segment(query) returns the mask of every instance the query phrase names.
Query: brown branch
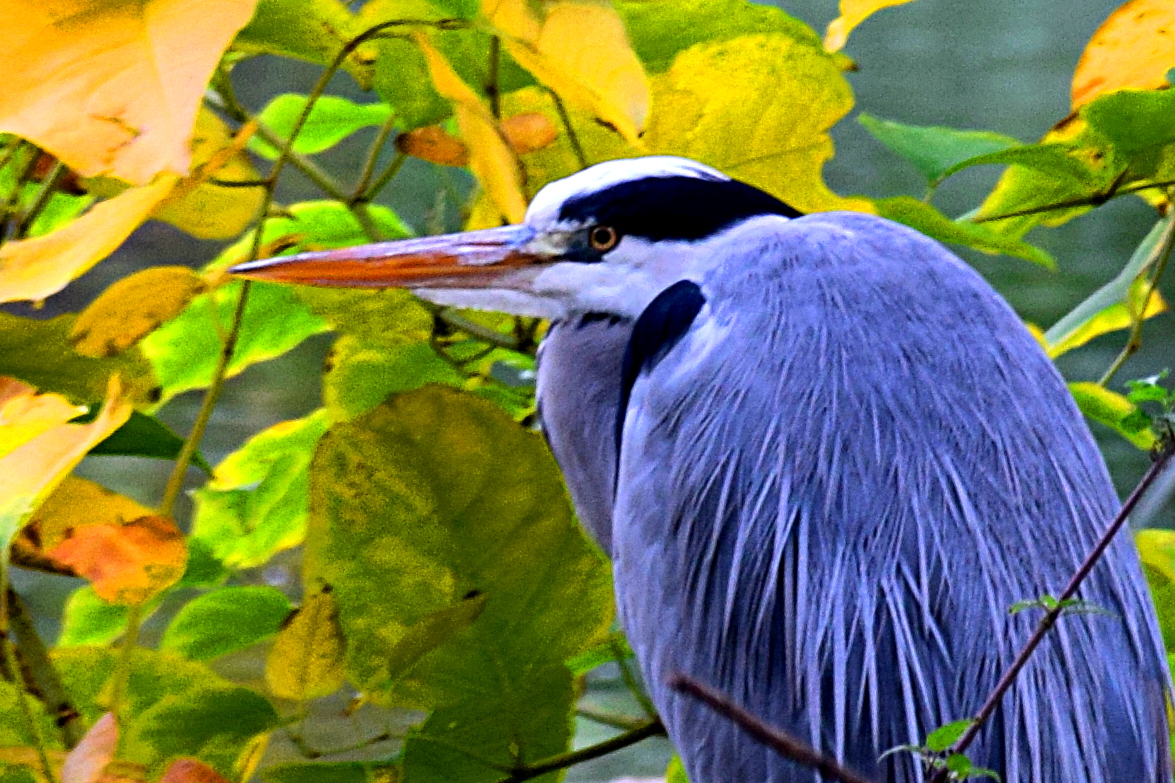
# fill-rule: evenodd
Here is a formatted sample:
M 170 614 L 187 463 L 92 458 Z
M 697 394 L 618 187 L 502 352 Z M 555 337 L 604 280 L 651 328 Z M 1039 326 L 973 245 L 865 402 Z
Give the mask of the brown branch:
M 71 749 L 80 741 L 84 733 L 81 716 L 71 702 L 61 679 L 50 658 L 47 648 L 37 632 L 32 619 L 19 595 L 9 588 L 8 594 L 11 628 L 16 637 L 20 657 L 27 665 L 32 679 L 48 711 L 60 729 L 66 748 Z
M 787 759 L 816 770 L 823 778 L 840 783 L 870 783 L 869 779 L 854 771 L 842 766 L 834 759 L 820 752 L 801 740 L 776 727 L 770 725 L 737 704 L 727 696 L 681 673 L 670 676 L 669 686 L 680 693 L 698 699 L 718 713 L 739 725 L 744 731 L 757 741 L 769 747 Z
M 662 735 L 666 732 L 660 720 L 653 720 L 644 723 L 640 726 L 608 740 L 574 751 L 554 756 L 534 764 L 521 767 L 502 779 L 497 783 L 519 783 L 581 763 L 613 753 L 654 736 Z
M 1045 614 L 1033 634 L 1004 674 L 974 718 L 974 722 L 947 753 L 963 753 L 976 738 L 986 722 L 998 707 L 1002 698 L 1041 642 L 1066 608 L 1066 602 L 1073 597 L 1117 534 L 1127 521 L 1129 516 L 1150 487 L 1167 466 L 1175 452 L 1175 443 L 1164 441 L 1159 454 L 1108 526 L 1100 539 L 1074 574 L 1058 598 L 1054 607 Z M 931 778 L 931 783 L 945 783 L 950 771 L 943 767 Z

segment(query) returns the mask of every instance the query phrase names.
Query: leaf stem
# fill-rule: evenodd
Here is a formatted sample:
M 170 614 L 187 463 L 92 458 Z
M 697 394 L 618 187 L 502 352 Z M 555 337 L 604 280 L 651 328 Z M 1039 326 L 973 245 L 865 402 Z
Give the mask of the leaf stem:
M 501 119 L 501 94 L 499 80 L 501 53 L 501 38 L 495 35 L 491 37 L 489 45 L 489 53 L 488 74 L 485 91 L 489 99 L 492 115 L 496 121 Z
M 44 179 L 32 203 L 21 217 L 15 230 L 15 237 L 20 238 L 25 236 L 34 221 L 48 203 L 55 192 L 57 186 L 69 169 L 61 161 L 57 161 L 49 173 Z
M 28 664 L 35 682 L 43 695 L 45 703 L 56 724 L 60 727 L 66 749 L 72 749 L 81 739 L 83 732 L 79 713 L 71 702 L 58 673 L 52 663 L 47 648 L 37 632 L 31 617 L 19 595 L 9 587 L 7 592 L 9 604 L 9 618 L 12 631 L 16 635 L 20 650 Z
M 1067 601 L 1073 597 L 1117 534 L 1126 523 L 1131 513 L 1156 479 L 1163 471 L 1175 453 L 1175 443 L 1168 440 L 1162 442 L 1159 453 L 1148 470 L 1123 504 L 1122 508 L 1109 524 L 1100 539 L 1081 564 L 1057 599 L 1056 605 L 1044 615 L 1034 632 L 999 681 L 974 717 L 973 722 L 947 754 L 963 753 L 971 744 L 998 707 L 1003 697 L 1039 645 L 1064 611 Z M 931 778 L 931 783 L 946 783 L 949 770 L 942 768 Z
M 129 725 L 126 716 L 122 713 L 132 668 L 132 660 L 143 616 L 141 605 L 133 604 L 128 608 L 126 629 L 119 656 L 111 675 L 112 685 L 112 697 L 109 709 L 115 716 L 116 722 L 121 726 Z M 120 746 L 123 740 L 121 732 L 118 741 Z
M 362 194 L 358 200 L 360 202 L 371 202 L 382 190 L 398 173 L 403 165 L 406 161 L 408 156 L 402 152 L 398 152 L 396 156 L 369 188 L 366 192 Z
M 665 729 L 659 720 L 651 720 L 618 736 L 584 748 L 550 757 L 539 762 L 516 769 L 507 776 L 500 779 L 497 783 L 519 783 L 616 752 L 654 736 L 664 735 Z
M 371 182 L 380 155 L 388 138 L 396 126 L 397 118 L 396 114 L 392 113 L 378 131 L 369 148 L 358 179 L 350 197 L 347 201 L 348 205 L 352 206 L 364 200 L 365 194 Z
M 624 683 L 647 716 L 651 718 L 657 718 L 656 708 L 646 694 L 629 667 L 627 658 L 618 639 L 614 635 L 608 642 L 619 669 Z
M 754 739 L 774 750 L 785 758 L 813 769 L 826 779 L 843 783 L 870 783 L 867 778 L 852 770 L 842 766 L 834 759 L 825 755 L 798 738 L 774 726 L 768 724 L 760 718 L 737 704 L 727 696 L 681 673 L 670 676 L 669 686 L 676 691 L 701 701 L 718 713 L 737 724 Z
M 577 135 L 571 123 L 569 115 L 563 102 L 559 96 L 553 91 L 548 91 L 553 99 L 557 112 L 567 132 L 569 140 L 581 169 L 587 168 L 589 165 L 588 159 Z
M 1141 333 L 1147 309 L 1158 288 L 1159 282 L 1164 272 L 1175 242 L 1175 213 L 1168 215 L 1164 232 L 1154 253 L 1147 263 L 1145 268 L 1153 271 L 1139 310 L 1130 309 L 1131 326 L 1128 338 L 1122 349 L 1097 384 L 1105 388 L 1128 359 L 1141 348 Z M 1129 293 L 1126 298 L 1129 305 Z
M 1112 190 L 1070 200 L 988 216 L 979 216 L 971 218 L 967 222 L 976 223 L 993 222 L 1012 218 L 1077 207 L 1088 206 L 1099 206 L 1117 197 L 1147 190 L 1168 187 L 1175 185 L 1175 180 L 1157 182 L 1147 182 L 1123 188 L 1116 188 Z

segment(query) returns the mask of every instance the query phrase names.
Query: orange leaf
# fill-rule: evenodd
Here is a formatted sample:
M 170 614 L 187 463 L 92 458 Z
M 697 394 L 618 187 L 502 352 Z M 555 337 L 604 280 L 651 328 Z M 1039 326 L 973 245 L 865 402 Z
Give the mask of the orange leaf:
M 194 759 L 177 759 L 169 767 L 158 783 L 230 783 L 215 770 L 202 762 Z
M 118 727 L 113 713 L 105 713 L 89 730 L 77 745 L 66 756 L 61 774 L 61 783 L 98 783 L 106 766 L 114 757 L 118 742 Z
M 515 115 L 504 120 L 501 125 L 502 131 L 511 147 L 517 154 L 524 154 L 542 149 L 554 142 L 557 136 L 557 130 L 553 122 L 543 114 L 536 112 L 528 112 Z
M 470 168 L 503 215 L 512 223 L 521 222 L 527 208 L 522 189 L 522 174 L 517 160 L 502 134 L 490 110 L 480 98 L 459 76 L 423 34 L 415 33 L 414 39 L 425 55 L 434 84 L 439 94 L 454 103 L 456 117 L 463 137 L 470 150 Z
M 1130 0 L 1113 12 L 1095 32 L 1082 55 L 1075 70 L 1071 91 L 1072 109 L 1076 109 L 1102 94 L 1123 88 L 1152 89 L 1167 86 L 1166 73 L 1175 66 L 1175 5 L 1169 0 Z
M 186 560 L 186 547 L 183 535 L 168 518 L 156 516 L 145 516 L 124 525 L 96 524 L 75 528 L 66 539 L 48 552 L 49 557 L 73 568 L 76 573 L 90 580 L 97 595 L 110 603 L 140 604 L 172 585 L 182 576 Z
M 469 164 L 469 150 L 465 143 L 437 126 L 427 126 L 400 134 L 396 140 L 396 148 L 403 153 L 439 165 L 464 167 Z
M 91 0 L 10 0 L 5 7 L 5 31 L 0 48 L 4 89 L 0 93 L 0 131 L 15 133 L 44 148 L 86 177 L 106 174 L 134 184 L 147 184 L 159 172 L 187 173 L 190 159 L 189 140 L 203 92 L 219 59 L 237 31 L 250 20 L 257 0 L 144 0 L 96 3 Z
M 122 395 L 120 384 L 116 376 L 110 380 L 105 401 L 98 416 L 88 424 L 61 423 L 10 449 L 0 460 L 0 553 L 4 553 L 20 528 L 40 503 L 65 477 L 93 446 L 103 440 L 129 418 L 133 406 Z
M 911 2 L 913 0 L 841 0 L 839 8 L 840 16 L 832 21 L 827 29 L 823 45 L 828 52 L 840 51 L 845 45 L 850 32 L 863 21 L 874 13 L 884 8 Z
M 0 245 L 0 302 L 27 300 L 39 301 L 57 292 L 115 250 L 150 214 L 157 204 L 171 192 L 178 178 L 168 174 L 148 185 L 131 188 L 115 197 L 102 202 L 78 219 L 46 235 Z

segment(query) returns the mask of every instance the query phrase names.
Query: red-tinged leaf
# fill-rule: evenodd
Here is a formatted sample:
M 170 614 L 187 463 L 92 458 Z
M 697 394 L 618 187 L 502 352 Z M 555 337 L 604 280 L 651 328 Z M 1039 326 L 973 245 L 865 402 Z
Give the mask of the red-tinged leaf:
M 396 140 L 396 148 L 404 154 L 439 165 L 462 167 L 468 165 L 470 157 L 468 148 L 465 143 L 438 126 L 427 126 L 400 134 Z
M 168 518 L 147 515 L 124 525 L 96 524 L 76 528 L 69 537 L 48 552 L 51 558 L 71 566 L 77 573 L 90 580 L 97 595 L 112 603 L 139 605 L 176 582 L 182 576 L 186 559 L 186 548 L 183 535 Z
M 229 783 L 229 781 L 212 768 L 204 763 L 194 759 L 177 759 L 168 768 L 158 783 Z
M 553 143 L 557 137 L 557 129 L 551 120 L 539 112 L 524 112 L 505 119 L 501 124 L 502 131 L 511 147 L 519 155 L 543 149 Z
M 66 756 L 61 775 L 61 783 L 98 783 L 102 780 L 105 767 L 114 757 L 118 743 L 118 727 L 113 713 L 107 713 L 94 724 L 74 749 Z

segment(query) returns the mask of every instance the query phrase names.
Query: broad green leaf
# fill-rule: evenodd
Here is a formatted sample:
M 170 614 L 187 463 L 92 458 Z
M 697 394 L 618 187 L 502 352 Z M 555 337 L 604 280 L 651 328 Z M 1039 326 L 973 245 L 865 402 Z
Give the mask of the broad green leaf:
M 321 409 L 306 418 L 280 423 L 254 436 L 240 449 L 227 457 L 215 469 L 213 479 L 195 493 L 196 508 L 190 537 L 205 544 L 220 562 L 232 569 L 254 567 L 265 563 L 277 552 L 300 544 L 305 536 L 308 496 L 308 469 L 317 441 L 326 430 L 331 416 Z
M 212 380 L 222 345 L 221 334 L 228 334 L 242 287 L 241 281 L 233 281 L 194 298 L 181 314 L 147 336 L 140 344 L 143 354 L 150 362 L 160 383 L 164 401 L 183 391 L 208 386 Z M 308 311 L 288 286 L 254 283 L 251 287 L 235 350 L 227 372 L 228 377 L 235 376 L 251 365 L 284 354 L 310 336 L 327 330 L 326 322 Z
M 982 165 L 1013 165 L 1023 167 L 1055 179 L 1072 182 L 1077 187 L 1084 187 L 1091 191 L 1098 186 L 1098 174 L 1075 153 L 1078 149 L 1069 145 L 1054 143 L 1013 146 L 1005 149 L 978 155 L 957 162 L 948 167 L 940 177 L 945 178 L 970 167 Z
M 936 753 L 944 751 L 953 745 L 974 723 L 974 719 L 968 718 L 955 721 L 937 728 L 926 737 L 926 747 L 931 751 Z
M 45 392 L 60 393 L 74 402 L 89 403 L 103 399 L 110 376 L 117 374 L 123 387 L 132 400 L 139 404 L 158 400 L 159 391 L 150 366 L 138 349 L 131 349 L 116 357 L 102 359 L 83 356 L 73 349 L 69 337 L 76 319 L 75 315 L 64 315 L 46 320 L 31 319 L 0 312 L 0 375 L 18 378 Z
M 237 779 L 249 760 L 257 742 L 279 723 L 272 706 L 258 694 L 224 680 L 204 665 L 169 653 L 138 649 L 133 654 L 124 705 L 119 757 L 148 766 L 152 776 L 158 776 L 172 759 L 183 756 L 199 758 L 230 779 Z M 73 647 L 53 652 L 53 660 L 74 705 L 89 724 L 108 710 L 109 682 L 120 652 L 111 648 Z
M 259 585 L 225 587 L 203 594 L 186 603 L 175 616 L 165 631 L 159 645 L 159 650 L 174 652 L 193 660 L 209 660 L 249 647 L 274 635 L 293 609 L 289 599 L 274 587 Z
M 564 100 L 580 107 L 614 128 L 629 142 L 635 143 L 646 121 L 650 101 L 649 84 L 641 63 L 631 48 L 623 23 L 611 4 L 580 0 L 556 0 L 538 5 L 522 0 L 486 0 L 482 4 L 483 13 L 495 30 L 501 34 L 507 49 L 515 60 Z
M 1175 124 L 1171 121 L 1175 113 L 1175 92 L 1168 90 L 1136 91 L 1131 90 L 1109 93 L 1098 98 L 1082 109 L 1082 115 L 1091 128 L 1105 137 L 1117 153 L 1127 157 L 1131 157 L 1151 148 L 1175 143 Z M 1175 66 L 1175 58 L 1170 65 Z
M 1148 529 L 1136 530 L 1135 541 L 1155 606 L 1165 645 L 1168 650 L 1175 650 L 1175 531 L 1162 529 Z
M 272 54 L 299 59 L 325 66 L 331 63 L 350 40 L 360 34 L 364 27 L 342 0 L 259 0 L 253 18 L 238 34 L 233 42 L 233 50 L 251 54 Z M 372 84 L 375 50 L 369 45 L 360 47 L 349 55 L 343 66 L 363 89 L 369 89 Z
M 169 427 L 154 417 L 135 411 L 131 415 L 127 422 L 105 439 L 90 450 L 89 456 L 102 455 L 136 456 L 160 459 L 173 460 L 177 457 L 184 443 L 184 439 L 175 434 Z M 200 453 L 193 453 L 192 463 L 208 474 L 212 474 L 212 468 Z
M 839 7 L 840 15 L 829 24 L 825 38 L 825 47 L 830 51 L 837 51 L 843 48 L 851 31 L 871 15 L 881 9 L 906 3 L 912 0 L 840 0 Z
M 834 153 L 828 130 L 852 108 L 852 93 L 834 58 L 782 33 L 745 35 L 724 41 L 696 45 L 678 55 L 670 69 L 653 80 L 655 108 L 642 141 L 649 152 L 682 155 L 706 163 L 775 195 L 804 212 L 838 209 L 872 210 L 866 200 L 841 198 L 827 188 L 821 177 L 822 165 Z
M 161 266 L 150 268 L 125 277 L 111 285 L 77 316 L 69 336 L 75 351 L 84 356 L 107 357 L 122 353 L 160 325 L 181 312 L 192 298 L 206 289 L 204 282 L 189 269 L 181 266 Z
M 989 131 L 962 130 L 935 126 L 916 126 L 877 118 L 862 112 L 856 119 L 872 136 L 892 151 L 908 161 L 930 182 L 942 179 L 953 166 L 968 159 L 1020 145 L 1019 141 L 1012 137 Z
M 879 215 L 909 226 L 939 241 L 967 246 L 991 254 L 1000 253 L 1030 261 L 1051 269 L 1055 268 L 1055 262 L 1048 253 L 1015 237 L 998 233 L 985 225 L 951 220 L 943 215 L 931 205 L 908 196 L 899 196 L 875 200 Z
M 340 337 L 332 350 L 328 371 L 323 380 L 324 403 L 334 416 L 343 419 L 351 419 L 372 409 L 393 393 L 417 388 L 428 383 L 443 383 L 455 386 L 462 386 L 466 378 L 424 342 L 404 344 L 370 343 L 348 336 Z
M 266 660 L 265 679 L 271 694 L 281 698 L 303 701 L 331 694 L 340 688 L 344 681 L 343 659 L 345 642 L 338 620 L 338 609 L 332 593 L 325 590 L 307 598 L 303 605 L 294 612 L 280 630 Z
M 573 676 L 581 676 L 603 664 L 617 661 L 619 656 L 630 659 L 634 654 L 623 635 L 619 633 L 611 634 L 609 639 L 569 659 L 566 663 Z
M 0 679 L 0 747 L 33 746 L 35 739 L 30 733 L 20 705 L 18 689 L 11 683 Z M 52 747 L 61 747 L 56 738 L 58 732 L 51 717 L 47 715 L 40 701 L 34 698 L 26 697 L 25 702 L 33 712 L 34 719 L 38 725 L 40 736 L 52 743 Z M 0 759 L 0 772 L 8 766 Z
M 494 694 L 495 698 L 470 699 L 459 704 L 438 709 L 419 727 L 408 735 L 403 753 L 405 779 L 424 783 L 495 783 L 503 778 L 502 769 L 510 769 L 517 759 L 536 761 L 566 751 L 571 738 L 571 716 L 575 698 L 570 673 L 559 664 L 530 668 L 525 677 L 509 683 L 509 687 Z M 554 772 L 534 779 L 543 783 L 556 783 L 560 773 Z
M 1127 385 L 1130 390 L 1127 397 L 1131 403 L 1156 402 L 1166 405 L 1174 401 L 1175 392 L 1164 387 L 1161 382 L 1168 376 L 1169 370 L 1165 369 L 1160 372 L 1146 378 L 1127 381 Z
M 1138 246 L 1121 272 L 1075 307 L 1046 332 L 1044 336 L 1051 356 L 1056 357 L 1098 335 L 1130 324 L 1130 309 L 1126 307 L 1127 302 L 1137 312 L 1141 311 L 1146 290 L 1138 290 L 1139 277 L 1149 265 L 1162 237 L 1168 226 L 1167 220 L 1160 220 L 1151 230 Z M 1162 299 L 1160 295 L 1150 299 L 1144 312 L 1149 316 L 1161 311 Z M 1111 322 L 1121 323 L 1123 313 L 1127 319 L 1124 324 L 1112 327 Z M 1100 319 L 1103 329 L 1092 326 Z
M 304 564 L 306 584 L 331 584 L 348 644 L 347 676 L 376 701 L 421 706 L 484 700 L 488 678 L 505 691 L 519 685 L 529 667 L 558 664 L 588 647 L 605 632 L 612 612 L 607 567 L 574 524 L 558 472 L 539 436 L 522 429 L 490 404 L 443 387 L 431 386 L 398 395 L 353 421 L 335 425 L 322 440 L 311 470 L 311 525 Z M 456 605 L 473 589 L 486 595 L 486 608 L 470 627 L 430 653 L 389 691 L 367 690 L 371 683 L 390 681 L 387 655 L 417 624 L 435 612 Z
M 1069 388 L 1083 414 L 1089 418 L 1111 428 L 1139 449 L 1149 450 L 1155 445 L 1155 436 L 1148 427 L 1146 422 L 1133 415 L 1139 408 L 1122 395 L 1104 388 L 1095 383 L 1083 382 L 1069 383 Z
M 375 683 L 375 687 L 383 690 L 392 687 L 418 664 L 422 658 L 447 641 L 457 633 L 469 627 L 484 610 L 486 596 L 476 591 L 471 591 L 456 605 L 437 610 L 408 628 L 405 634 L 388 652 L 386 682 Z
M 654 74 L 666 71 L 680 52 L 696 44 L 715 43 L 744 35 L 760 33 L 779 33 L 818 52 L 823 48 L 819 35 L 805 24 L 779 8 L 740 0 L 673 0 L 669 2 L 648 2 L 644 0 L 616 0 L 616 9 L 624 20 L 635 50 L 647 71 Z
M 391 108 L 385 103 L 359 104 L 338 96 L 324 95 L 317 100 L 293 145 L 293 151 L 304 154 L 313 154 L 329 149 L 353 133 L 363 128 L 381 125 L 393 114 Z M 307 96 L 287 93 L 274 97 L 258 116 L 258 121 L 284 139 L 288 139 L 306 106 Z M 279 150 L 255 135 L 249 142 L 249 149 L 271 160 L 276 159 Z
M 365 342 L 389 346 L 427 340 L 432 330 L 434 316 L 415 296 L 402 289 L 365 289 L 321 288 L 310 286 L 299 286 L 294 289 L 299 299 L 303 301 L 312 312 L 324 318 L 333 330 Z
M 1132 0 L 1121 5 L 1102 23 L 1089 42 L 1076 67 L 1072 84 L 1072 107 L 1076 109 L 1102 94 L 1125 88 L 1150 89 L 1165 87 L 1168 83 L 1167 75 L 1175 61 L 1175 38 L 1169 32 L 1175 25 L 1175 8 L 1166 0 Z
M 109 644 L 122 635 L 126 627 L 128 606 L 109 603 L 98 597 L 91 585 L 85 584 L 72 592 L 66 602 L 60 631 L 56 644 L 59 648 Z
M 338 762 L 289 762 L 276 764 L 266 767 L 260 771 L 261 779 L 266 783 L 398 783 L 401 779 L 399 768 L 386 762 L 356 761 Z

